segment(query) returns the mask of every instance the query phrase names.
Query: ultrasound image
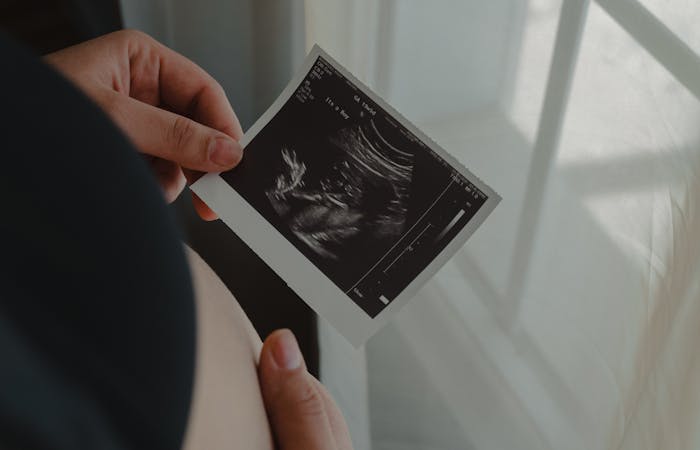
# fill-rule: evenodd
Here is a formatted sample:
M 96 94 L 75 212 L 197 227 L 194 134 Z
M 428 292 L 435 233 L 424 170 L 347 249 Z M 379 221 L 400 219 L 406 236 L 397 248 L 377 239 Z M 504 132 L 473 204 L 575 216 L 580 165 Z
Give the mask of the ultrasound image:
M 318 58 L 293 93 L 245 147 L 245 156 L 237 168 L 220 176 L 233 188 L 305 257 L 299 264 L 312 263 L 370 317 L 374 317 L 400 295 L 466 225 L 488 197 L 405 126 L 322 57 Z
M 322 167 L 304 161 L 295 150 L 285 147 L 280 151 L 281 171 L 277 176 L 273 188 L 265 192 L 273 208 L 296 236 L 317 254 L 327 259 L 338 260 L 339 254 L 350 238 L 366 234 L 378 241 L 393 240 L 405 230 L 408 200 L 413 168 L 413 155 L 390 144 L 382 136 L 372 119 L 364 124 L 341 129 L 327 140 L 328 150 L 337 156 L 332 163 Z

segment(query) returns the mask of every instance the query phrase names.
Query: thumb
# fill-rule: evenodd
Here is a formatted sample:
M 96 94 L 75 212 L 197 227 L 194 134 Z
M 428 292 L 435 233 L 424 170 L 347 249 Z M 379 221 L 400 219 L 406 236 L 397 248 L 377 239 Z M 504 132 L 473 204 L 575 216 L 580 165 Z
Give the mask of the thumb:
M 226 134 L 169 111 L 144 103 L 130 97 L 115 93 L 112 103 L 107 109 L 112 117 L 131 139 L 137 148 L 144 153 L 177 163 L 184 168 L 204 172 L 220 172 L 232 169 L 240 162 L 243 152 L 239 143 Z
M 264 342 L 260 357 L 259 374 L 262 394 L 269 420 L 279 449 L 284 450 L 332 450 L 337 449 L 336 443 L 324 402 L 324 398 L 318 389 L 315 380 L 307 371 L 294 336 L 289 330 L 279 330 L 272 333 Z

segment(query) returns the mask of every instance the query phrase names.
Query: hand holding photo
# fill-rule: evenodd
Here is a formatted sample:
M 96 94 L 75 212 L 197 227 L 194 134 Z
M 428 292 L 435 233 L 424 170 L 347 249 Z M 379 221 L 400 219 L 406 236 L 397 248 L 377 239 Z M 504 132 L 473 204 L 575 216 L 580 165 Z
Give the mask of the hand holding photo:
M 300 73 L 240 141 L 246 152 L 242 163 L 233 171 L 205 176 L 191 187 L 296 293 L 354 345 L 361 345 L 387 321 L 463 244 L 501 200 L 498 195 L 316 46 L 308 56 Z

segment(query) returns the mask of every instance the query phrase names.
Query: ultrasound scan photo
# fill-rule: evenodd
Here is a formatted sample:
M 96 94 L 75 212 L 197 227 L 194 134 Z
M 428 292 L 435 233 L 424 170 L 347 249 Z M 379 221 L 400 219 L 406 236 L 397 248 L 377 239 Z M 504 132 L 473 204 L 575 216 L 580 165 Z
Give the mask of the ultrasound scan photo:
M 373 242 L 378 246 L 387 246 L 404 231 L 413 166 L 412 154 L 392 146 L 381 135 L 372 119 L 366 123 L 342 129 L 328 138 L 328 144 L 325 150 L 334 154 L 334 160 L 324 166 L 314 165 L 312 160 L 307 162 L 292 149 L 281 148 L 281 171 L 275 180 L 275 185 L 265 193 L 276 212 L 294 234 L 298 238 L 317 254 L 326 259 L 342 261 L 346 252 L 355 250 L 350 246 L 353 241 Z
M 372 320 L 400 300 L 403 304 L 466 240 L 500 201 L 499 196 L 357 80 L 316 46 L 307 59 L 304 69 L 244 138 L 245 153 L 242 162 L 234 170 L 218 175 L 207 175 L 192 188 L 303 298 L 317 310 L 332 311 L 328 304 L 338 302 L 346 323 L 348 314 Z M 248 221 L 241 212 L 250 208 L 255 218 Z

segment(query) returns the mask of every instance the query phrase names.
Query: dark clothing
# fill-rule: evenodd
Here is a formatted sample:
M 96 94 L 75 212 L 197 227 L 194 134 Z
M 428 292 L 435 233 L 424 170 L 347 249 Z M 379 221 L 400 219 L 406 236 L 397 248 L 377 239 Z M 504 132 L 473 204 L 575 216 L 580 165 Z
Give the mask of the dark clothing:
M 40 54 L 46 54 L 99 36 L 122 28 L 119 0 L 0 0 L 0 29 Z
M 303 352 L 308 370 L 314 375 L 318 375 L 319 352 L 316 325 L 316 315 L 256 254 L 221 221 L 205 222 L 198 217 L 191 204 L 189 193 L 185 192 L 173 205 L 176 214 L 184 227 L 187 242 L 210 266 L 232 292 L 260 335 L 264 337 L 274 330 L 285 327 L 293 330 Z M 0 0 L 0 28 L 39 54 L 45 54 L 122 28 L 119 0 Z
M 0 37 L 2 65 L 0 72 L 0 148 L 4 170 L 0 178 L 0 368 L 0 448 L 53 449 L 180 448 L 187 420 L 193 383 L 195 336 L 194 304 L 191 281 L 178 233 L 159 189 L 140 156 L 102 112 L 71 85 L 32 56 Z

